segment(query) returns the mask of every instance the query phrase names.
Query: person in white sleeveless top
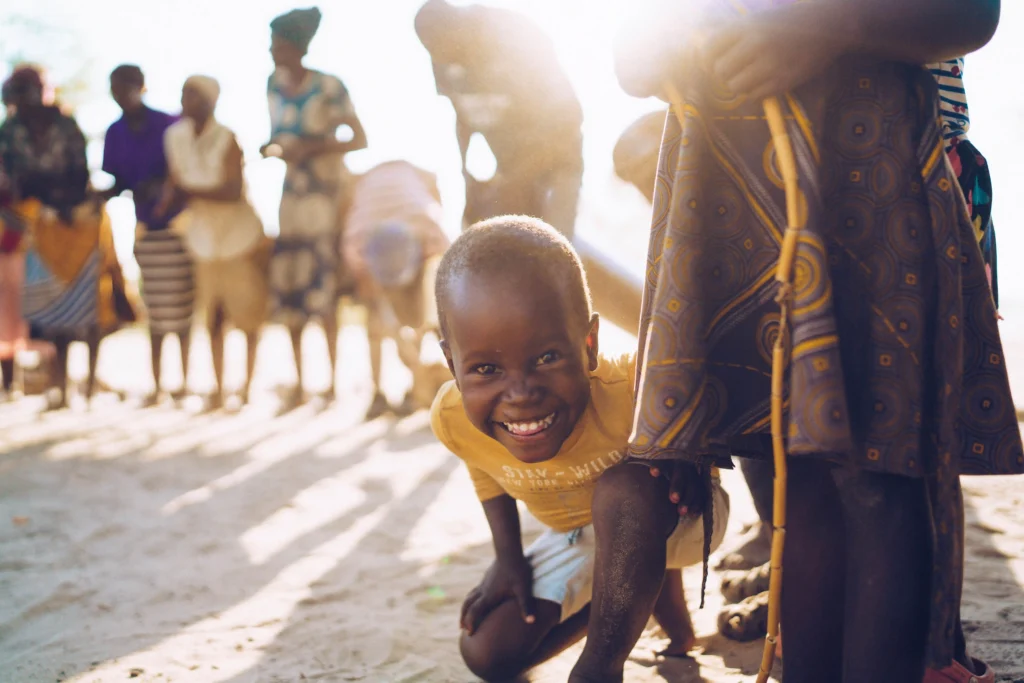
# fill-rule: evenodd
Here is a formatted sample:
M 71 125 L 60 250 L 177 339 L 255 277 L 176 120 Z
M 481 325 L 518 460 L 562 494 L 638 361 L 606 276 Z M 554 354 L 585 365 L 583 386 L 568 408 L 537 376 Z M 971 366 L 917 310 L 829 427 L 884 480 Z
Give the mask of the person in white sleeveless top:
M 233 132 L 215 119 L 214 112 L 219 93 L 218 81 L 206 76 L 193 76 L 185 81 L 182 92 L 182 119 L 166 130 L 165 145 L 169 169 L 168 185 L 164 197 L 165 207 L 184 197 L 189 211 L 185 241 L 196 262 L 197 309 L 205 311 L 210 336 L 217 387 L 212 407 L 223 406 L 224 328 L 229 321 L 246 334 L 248 343 L 247 374 L 241 397 L 243 403 L 248 401 L 260 330 L 267 317 L 269 300 L 267 262 L 269 242 L 264 233 L 262 224 L 245 193 L 242 152 Z

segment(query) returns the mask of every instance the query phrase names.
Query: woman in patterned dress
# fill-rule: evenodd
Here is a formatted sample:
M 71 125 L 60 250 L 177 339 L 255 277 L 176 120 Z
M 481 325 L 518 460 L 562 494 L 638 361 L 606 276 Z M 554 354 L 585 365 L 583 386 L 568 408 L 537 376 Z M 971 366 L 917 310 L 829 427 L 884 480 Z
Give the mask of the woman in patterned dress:
M 872 0 L 796 3 L 737 18 L 733 12 L 745 2 L 699 2 L 727 13 L 707 34 L 687 33 L 698 21 L 693 3 L 682 3 L 677 17 L 653 16 L 619 52 L 619 78 L 630 94 L 659 95 L 669 81 L 682 91 L 678 114 L 667 121 L 658 176 L 643 319 L 637 409 L 629 456 L 679 478 L 680 502 L 691 513 L 701 508 L 703 470 L 731 454 L 767 458 L 771 352 L 779 327 L 777 295 L 791 303 L 787 430 L 789 468 L 787 537 L 782 599 L 787 683 L 921 681 L 926 667 L 945 668 L 952 661 L 964 566 L 959 474 L 1007 474 L 1024 472 L 1024 457 L 984 263 L 945 152 L 935 80 L 921 65 L 972 52 L 990 39 L 999 20 L 997 0 Z M 667 485 L 637 467 L 622 467 L 602 479 L 594 502 L 598 560 L 589 641 L 570 681 L 620 680 L 625 657 L 646 621 L 664 573 L 664 545 L 655 521 L 666 515 Z M 797 162 L 802 220 L 793 287 L 780 290 L 773 277 L 786 216 L 784 192 L 761 101 L 778 94 Z M 610 537 L 628 511 L 629 531 Z
M 33 221 L 27 253 L 23 313 L 37 335 L 54 343 L 57 353 L 55 382 L 58 396 L 50 408 L 66 407 L 67 353 L 71 341 L 87 341 L 89 348 L 89 368 L 85 396 L 90 399 L 95 386 L 95 372 L 100 340 L 124 323 L 135 321 L 135 313 L 125 293 L 123 274 L 114 252 L 109 218 L 99 197 L 90 192 L 85 138 L 76 121 L 55 106 L 43 104 L 43 78 L 34 68 L 17 69 L 8 82 L 8 94 L 17 112 L 0 127 L 0 158 L 22 200 L 36 199 L 43 207 L 37 220 Z
M 300 336 L 311 318 L 321 319 L 327 340 L 331 369 L 327 398 L 333 398 L 338 336 L 337 308 L 341 229 L 339 205 L 344 181 L 343 154 L 366 147 L 366 136 L 344 85 L 337 77 L 304 67 L 303 59 L 321 21 L 318 8 L 291 11 L 271 22 L 271 53 L 276 68 L 267 85 L 271 124 L 271 141 L 260 150 L 266 156 L 280 156 L 287 166 L 280 209 L 280 232 L 271 263 L 271 285 L 273 292 L 273 319 L 289 328 L 298 380 L 286 407 L 301 404 L 303 381 Z M 351 141 L 337 140 L 336 130 L 344 124 L 353 130 Z

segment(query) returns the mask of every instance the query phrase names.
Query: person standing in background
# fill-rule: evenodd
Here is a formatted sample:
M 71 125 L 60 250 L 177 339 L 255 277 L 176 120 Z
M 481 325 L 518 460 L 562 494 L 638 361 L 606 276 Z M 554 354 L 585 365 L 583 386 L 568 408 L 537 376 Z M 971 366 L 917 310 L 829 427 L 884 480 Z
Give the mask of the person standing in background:
M 322 13 L 315 8 L 296 9 L 271 21 L 271 54 L 276 68 L 268 82 L 268 100 L 271 123 L 271 139 L 260 151 L 265 156 L 279 156 L 287 165 L 280 211 L 280 232 L 270 266 L 274 321 L 284 324 L 290 333 L 298 381 L 286 403 L 286 409 L 295 407 L 303 401 L 302 333 L 310 319 L 319 318 L 324 327 L 331 367 L 326 399 L 333 399 L 337 356 L 339 273 L 341 231 L 339 206 L 345 177 L 343 155 L 366 147 L 366 136 L 344 84 L 337 77 L 307 68 L 302 62 L 320 23 Z M 336 132 L 342 125 L 350 127 L 353 136 L 347 141 L 338 140 Z
M 126 295 L 123 276 L 114 249 L 109 217 L 90 187 L 85 137 L 74 118 L 63 113 L 58 106 L 44 103 L 44 85 L 41 73 L 31 66 L 15 70 L 5 85 L 5 100 L 16 112 L 0 126 L 0 162 L 13 180 L 14 194 L 24 200 L 36 199 L 42 206 L 38 219 L 32 222 L 30 245 L 26 255 L 23 313 L 34 335 L 52 342 L 56 346 L 55 400 L 50 401 L 49 408 L 66 408 L 67 354 L 72 341 L 86 341 L 89 347 L 89 367 L 85 393 L 88 400 L 94 392 L 100 339 L 136 318 L 133 306 Z
M 152 214 L 160 200 L 167 173 L 167 163 L 164 148 L 164 133 L 178 118 L 150 108 L 144 104 L 145 81 L 142 70 L 136 65 L 120 65 L 110 75 L 111 95 L 124 114 L 108 128 L 104 142 L 103 170 L 114 178 L 114 186 L 103 195 L 108 199 L 131 190 L 137 220 L 135 254 L 142 276 L 141 294 L 148 313 L 154 390 L 145 400 L 145 405 L 155 405 L 161 398 L 161 368 L 162 346 L 165 335 L 172 334 L 179 337 L 183 380 L 181 389 L 173 395 L 177 400 L 185 397 L 188 384 L 190 337 L 194 298 L 194 280 L 192 260 L 174 225 L 182 206 L 172 206 L 159 220 Z
M 394 338 L 401 360 L 413 374 L 413 384 L 402 404 L 394 412 L 400 417 L 429 406 L 441 384 L 451 378 L 446 367 L 433 368 L 420 362 L 423 337 L 438 327 L 434 288 L 437 264 L 450 243 L 441 226 L 442 208 L 435 175 L 408 162 L 397 160 L 379 164 L 354 180 L 351 201 L 346 215 L 343 254 L 347 270 L 355 279 L 360 300 L 368 307 L 367 332 L 370 345 L 370 362 L 374 394 L 366 419 L 371 420 L 392 410 L 381 388 L 381 347 L 385 337 Z
M 431 57 L 438 94 L 450 99 L 456 114 L 456 130 L 466 184 L 466 208 L 463 227 L 504 212 L 540 217 L 572 240 L 583 173 L 582 134 L 583 111 L 575 92 L 558 61 L 552 41 L 534 23 L 518 12 L 478 5 L 456 7 L 443 0 L 428 0 L 415 16 L 415 31 Z M 466 170 L 467 154 L 471 137 L 481 133 L 498 164 L 494 179 L 480 183 Z
M 188 214 L 185 242 L 195 261 L 199 307 L 204 311 L 209 331 L 217 386 L 211 408 L 220 408 L 224 403 L 223 385 L 225 325 L 229 321 L 246 334 L 247 342 L 246 379 L 240 395 L 243 404 L 248 402 L 260 331 L 266 318 L 269 298 L 265 259 L 270 248 L 259 218 L 245 194 L 242 151 L 233 132 L 215 119 L 214 113 L 220 89 L 216 80 L 207 76 L 191 76 L 182 88 L 182 119 L 168 128 L 164 137 L 169 173 L 162 200 L 153 214 L 162 221 L 173 207 L 186 202 Z

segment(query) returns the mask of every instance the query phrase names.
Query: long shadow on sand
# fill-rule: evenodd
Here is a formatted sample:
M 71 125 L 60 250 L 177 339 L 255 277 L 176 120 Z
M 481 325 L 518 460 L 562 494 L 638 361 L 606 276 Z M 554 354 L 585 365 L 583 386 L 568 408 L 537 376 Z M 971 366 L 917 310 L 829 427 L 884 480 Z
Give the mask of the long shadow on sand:
M 40 420 L 19 415 L 5 423 L 0 464 L 0 519 L 15 521 L 0 531 L 0 679 L 14 681 L 61 680 L 150 647 L 243 604 L 291 566 L 392 501 L 394 494 L 382 475 L 368 470 L 357 489 L 328 501 L 316 500 L 317 484 L 361 464 L 372 444 L 406 439 L 385 422 L 358 425 L 336 413 L 294 413 L 274 421 L 257 415 L 195 417 L 117 407 L 98 415 L 55 414 Z M 281 536 L 260 533 L 260 526 L 287 527 L 289 509 L 297 505 L 317 508 L 314 520 Z M 194 532 L 213 519 L 220 533 L 215 541 Z M 414 520 L 417 510 L 405 507 L 403 514 Z M 419 443 L 433 438 L 420 429 Z M 450 473 L 454 463 L 441 467 Z

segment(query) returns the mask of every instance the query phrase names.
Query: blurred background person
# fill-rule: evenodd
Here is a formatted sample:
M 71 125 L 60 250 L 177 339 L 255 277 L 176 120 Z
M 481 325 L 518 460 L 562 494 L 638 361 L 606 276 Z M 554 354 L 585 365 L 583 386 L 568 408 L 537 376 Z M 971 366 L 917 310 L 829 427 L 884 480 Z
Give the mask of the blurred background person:
M 146 405 L 156 404 L 161 396 L 161 363 L 163 340 L 167 334 L 176 335 L 179 340 L 183 381 L 181 389 L 173 395 L 178 399 L 184 398 L 188 384 L 190 337 L 194 298 L 194 281 L 192 260 L 177 230 L 171 228 L 182 208 L 182 204 L 172 206 L 158 219 L 153 214 L 160 200 L 167 175 L 167 164 L 164 148 L 164 133 L 178 117 L 148 107 L 143 101 L 145 82 L 143 72 L 136 65 L 120 65 L 110 75 L 110 93 L 124 114 L 108 128 L 104 139 L 103 170 L 114 178 L 114 186 L 103 195 L 109 199 L 130 190 L 134 204 L 136 221 L 134 254 L 141 271 L 142 280 L 141 293 L 148 317 L 154 390 L 145 400 Z
M 198 75 L 187 79 L 182 90 L 182 119 L 168 129 L 165 138 L 169 175 L 163 196 L 154 213 L 160 221 L 179 203 L 187 204 L 186 243 L 195 261 L 197 284 L 197 307 L 204 312 L 210 338 L 216 386 L 209 408 L 218 409 L 224 405 L 224 356 L 225 326 L 228 321 L 245 333 L 247 342 L 246 374 L 240 397 L 243 404 L 248 402 L 261 328 L 266 319 L 269 299 L 266 265 L 270 243 L 264 234 L 261 222 L 245 193 L 242 151 L 233 132 L 215 119 L 214 113 L 220 90 L 218 82 L 211 77 Z
M 437 92 L 450 100 L 456 115 L 456 132 L 466 184 L 466 204 L 463 227 L 494 215 L 510 213 L 540 217 L 571 239 L 574 233 L 583 169 L 582 107 L 557 57 L 552 41 L 536 24 L 520 13 L 483 5 L 455 6 L 443 0 L 428 0 L 415 16 L 415 29 L 432 60 Z M 469 173 L 466 164 L 471 137 L 479 132 L 495 156 L 497 170 L 491 182 L 480 182 Z
M 343 155 L 366 147 L 366 136 L 344 84 L 337 77 L 304 67 L 303 60 L 320 24 L 321 12 L 315 8 L 296 9 L 271 21 L 271 54 L 276 67 L 267 84 L 272 138 L 260 151 L 266 156 L 279 156 L 287 165 L 280 208 L 280 230 L 271 264 L 274 318 L 289 329 L 298 380 L 285 405 L 293 408 L 303 401 L 302 333 L 311 318 L 319 318 L 324 326 L 331 366 L 327 400 L 334 397 L 338 335 L 338 285 L 341 227 L 339 218 L 345 174 Z M 337 129 L 347 125 L 353 134 L 349 141 L 338 140 Z
M 442 208 L 435 175 L 404 161 L 389 161 L 372 168 L 354 181 L 350 207 L 346 216 L 343 254 L 348 270 L 355 279 L 359 298 L 368 308 L 367 330 L 370 347 L 370 363 L 374 394 L 366 419 L 373 419 L 393 410 L 400 417 L 428 407 L 438 389 L 451 376 L 444 364 L 421 363 L 422 343 L 427 332 L 436 332 L 438 326 L 434 288 L 437 263 L 450 243 L 441 226 Z M 382 342 L 389 337 L 395 341 L 400 358 L 413 374 L 413 384 L 399 408 L 391 408 L 381 389 Z
M 36 198 L 43 206 L 39 219 L 33 223 L 27 259 L 23 313 L 37 335 L 56 344 L 55 393 L 50 408 L 67 406 L 67 352 L 72 341 L 86 341 L 89 348 L 88 374 L 85 389 L 87 400 L 92 398 L 96 384 L 95 374 L 100 340 L 123 323 L 134 322 L 135 314 L 125 290 L 123 276 L 113 247 L 110 220 L 97 196 L 91 194 L 84 136 L 74 118 L 65 114 L 55 105 L 43 104 L 44 85 L 40 71 L 26 66 L 13 72 L 6 85 L 7 97 L 15 112 L 0 128 L 0 158 L 8 174 L 12 177 L 16 195 L 24 199 Z

